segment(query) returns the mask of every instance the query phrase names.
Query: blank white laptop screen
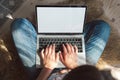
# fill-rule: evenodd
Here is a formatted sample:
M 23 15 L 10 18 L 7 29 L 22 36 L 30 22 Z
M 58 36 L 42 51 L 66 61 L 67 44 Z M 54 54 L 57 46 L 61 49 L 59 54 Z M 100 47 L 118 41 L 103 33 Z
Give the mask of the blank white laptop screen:
M 86 9 L 85 7 L 37 7 L 37 13 L 38 29 L 38 33 L 82 33 L 83 31 L 83 26 L 85 17 L 85 13 Z

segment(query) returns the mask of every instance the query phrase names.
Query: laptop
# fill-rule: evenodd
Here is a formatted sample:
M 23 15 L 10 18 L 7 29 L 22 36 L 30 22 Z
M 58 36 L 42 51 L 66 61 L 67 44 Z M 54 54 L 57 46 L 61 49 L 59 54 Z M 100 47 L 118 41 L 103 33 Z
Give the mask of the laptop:
M 76 6 L 47 6 L 44 5 L 40 6 L 36 6 L 36 10 L 37 22 L 37 51 L 39 52 L 48 45 L 53 44 L 57 45 L 56 46 L 56 52 L 60 51 L 61 49 L 61 45 L 67 43 L 74 45 L 76 45 L 78 48 L 78 64 L 81 65 L 86 64 L 85 46 L 84 40 L 83 29 L 85 19 L 86 7 Z M 36 57 L 36 67 L 38 68 L 42 67 L 42 65 L 40 59 L 37 52 Z M 64 68 L 65 66 L 59 61 L 57 68 Z

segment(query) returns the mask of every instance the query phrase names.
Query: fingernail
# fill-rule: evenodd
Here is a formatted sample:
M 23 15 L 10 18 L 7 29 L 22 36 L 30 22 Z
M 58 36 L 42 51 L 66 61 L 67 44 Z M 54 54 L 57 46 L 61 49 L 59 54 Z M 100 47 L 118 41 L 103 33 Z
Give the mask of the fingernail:
M 44 52 L 44 49 L 42 49 L 42 52 Z
M 49 45 L 46 46 L 49 47 Z
M 78 47 L 76 45 L 73 46 Z
M 67 45 L 68 45 L 68 43 L 64 44 Z
M 58 53 L 61 53 L 61 51 L 58 51 Z

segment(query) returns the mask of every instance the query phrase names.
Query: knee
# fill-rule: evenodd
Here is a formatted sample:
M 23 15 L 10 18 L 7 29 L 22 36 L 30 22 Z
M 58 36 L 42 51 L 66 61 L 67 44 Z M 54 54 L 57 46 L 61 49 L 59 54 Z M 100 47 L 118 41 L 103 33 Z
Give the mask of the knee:
M 97 20 L 96 23 L 96 30 L 99 34 L 100 39 L 101 38 L 106 42 L 107 42 L 110 34 L 111 29 L 109 24 L 106 22 L 102 20 Z
M 20 28 L 19 26 L 23 25 L 25 20 L 25 18 L 18 18 L 14 20 L 11 25 L 12 31 L 17 29 Z
M 100 26 L 101 30 L 105 30 L 110 31 L 111 27 L 110 29 L 110 26 L 106 21 L 102 20 L 97 20 L 95 21 L 96 25 Z
M 18 18 L 16 19 L 12 22 L 11 27 L 12 31 L 16 30 L 20 28 L 24 27 L 25 24 L 26 26 L 29 21 L 27 19 L 23 18 Z

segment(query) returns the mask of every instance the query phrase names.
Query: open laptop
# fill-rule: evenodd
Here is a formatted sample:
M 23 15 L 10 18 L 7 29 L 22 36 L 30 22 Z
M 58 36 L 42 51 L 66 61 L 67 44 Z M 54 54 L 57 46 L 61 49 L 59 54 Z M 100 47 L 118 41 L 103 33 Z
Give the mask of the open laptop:
M 81 65 L 86 64 L 86 60 L 84 40 L 83 29 L 85 19 L 86 7 L 76 6 L 47 6 L 44 5 L 40 6 L 36 6 L 37 20 L 38 27 L 37 28 L 37 51 L 40 51 L 48 45 L 52 44 L 56 44 L 56 52 L 61 50 L 61 45 L 65 43 L 69 43 L 78 47 L 78 64 Z M 40 59 L 37 53 L 36 55 L 36 67 L 42 67 L 41 62 L 40 64 Z M 59 61 L 57 68 L 64 68 L 65 66 Z

